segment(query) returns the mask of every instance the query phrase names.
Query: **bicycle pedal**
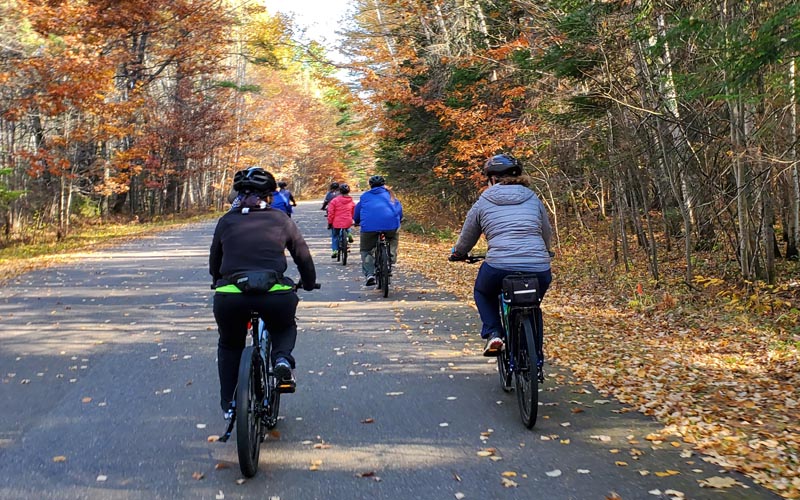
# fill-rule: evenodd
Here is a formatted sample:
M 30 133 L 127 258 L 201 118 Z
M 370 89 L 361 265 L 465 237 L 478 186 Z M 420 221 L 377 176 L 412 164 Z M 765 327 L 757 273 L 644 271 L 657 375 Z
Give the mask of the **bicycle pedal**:
M 277 384 L 276 389 L 281 393 L 294 393 L 296 390 L 296 383 L 292 381 L 288 381 L 286 382 L 281 382 Z

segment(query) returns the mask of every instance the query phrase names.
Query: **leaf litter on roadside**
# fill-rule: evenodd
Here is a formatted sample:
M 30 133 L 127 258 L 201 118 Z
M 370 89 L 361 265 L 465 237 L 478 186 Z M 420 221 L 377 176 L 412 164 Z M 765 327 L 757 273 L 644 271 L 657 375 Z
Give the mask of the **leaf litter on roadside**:
M 623 290 L 610 287 L 598 289 L 595 281 L 580 274 L 586 260 L 565 253 L 554 265 L 560 267 L 560 279 L 551 286 L 544 308 L 549 356 L 553 361 L 570 367 L 577 379 L 590 382 L 604 398 L 595 399 L 593 404 L 606 405 L 612 398 L 660 421 L 667 427 L 656 436 L 648 436 L 648 441 L 657 446 L 672 435 L 695 449 L 711 455 L 703 459 L 725 468 L 738 470 L 786 498 L 800 498 L 800 398 L 796 395 L 800 382 L 800 343 L 777 343 L 772 319 L 738 315 L 709 299 L 699 307 L 673 299 L 646 309 L 630 307 Z M 476 267 L 442 263 L 453 242 L 441 243 L 410 237 L 401 242 L 410 265 L 471 305 Z

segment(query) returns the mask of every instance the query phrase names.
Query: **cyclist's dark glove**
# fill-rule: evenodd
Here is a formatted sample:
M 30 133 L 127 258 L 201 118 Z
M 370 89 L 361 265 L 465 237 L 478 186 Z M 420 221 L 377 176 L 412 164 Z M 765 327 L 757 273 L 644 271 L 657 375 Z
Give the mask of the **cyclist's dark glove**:
M 452 252 L 447 260 L 454 262 L 460 261 L 463 261 L 467 259 L 467 256 L 456 252 Z
M 333 229 L 332 223 L 331 225 L 330 222 L 327 226 L 327 227 L 329 230 Z
M 315 284 L 313 283 L 308 284 L 304 283 L 302 283 L 302 286 L 305 291 L 311 291 L 315 290 Z

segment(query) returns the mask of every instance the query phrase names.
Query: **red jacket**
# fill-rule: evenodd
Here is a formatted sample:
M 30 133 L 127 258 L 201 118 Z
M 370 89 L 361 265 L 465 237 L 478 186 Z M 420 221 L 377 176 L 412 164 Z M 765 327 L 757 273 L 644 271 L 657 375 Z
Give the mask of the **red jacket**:
M 347 195 L 341 195 L 332 199 L 329 203 L 327 209 L 327 219 L 334 229 L 346 229 L 351 227 L 353 223 L 353 218 L 355 205 L 351 197 Z

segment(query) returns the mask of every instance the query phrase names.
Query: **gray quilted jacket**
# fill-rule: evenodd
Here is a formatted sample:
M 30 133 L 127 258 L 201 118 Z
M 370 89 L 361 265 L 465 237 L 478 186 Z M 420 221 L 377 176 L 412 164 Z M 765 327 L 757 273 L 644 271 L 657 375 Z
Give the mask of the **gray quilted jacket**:
M 464 255 L 472 249 L 480 237 L 481 233 L 485 234 L 488 242 L 486 263 L 498 269 L 538 272 L 550 269 L 550 257 L 548 252 L 551 247 L 552 230 L 546 209 L 534 192 L 522 185 L 507 185 L 495 184 L 486 190 L 469 210 L 460 235 L 455 247 L 455 252 Z

